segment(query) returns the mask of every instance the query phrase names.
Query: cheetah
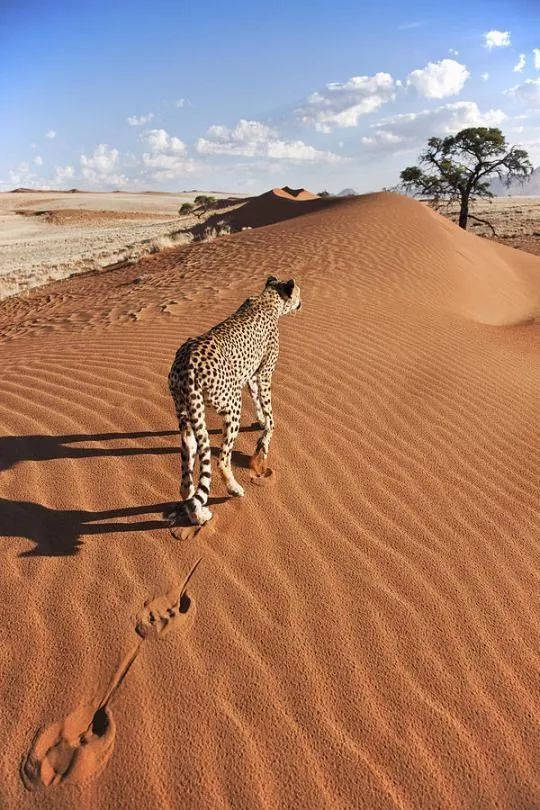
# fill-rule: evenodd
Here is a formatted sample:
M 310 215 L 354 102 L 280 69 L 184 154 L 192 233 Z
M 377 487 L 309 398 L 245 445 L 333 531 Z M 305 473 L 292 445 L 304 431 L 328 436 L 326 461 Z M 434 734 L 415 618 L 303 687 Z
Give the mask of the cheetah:
M 194 525 L 203 525 L 213 516 L 207 505 L 211 484 L 211 451 L 205 416 L 205 405 L 213 407 L 224 420 L 223 440 L 218 465 L 229 494 L 242 497 L 245 491 L 235 478 L 231 466 L 232 448 L 240 428 L 241 392 L 247 383 L 253 401 L 259 426 L 263 428 L 249 466 L 258 474 L 264 474 L 274 423 L 271 401 L 271 378 L 277 362 L 279 349 L 278 321 L 281 316 L 301 309 L 300 289 L 293 279 L 283 282 L 270 275 L 259 295 L 246 299 L 236 312 L 201 336 L 189 339 L 178 349 L 169 374 L 169 386 L 179 423 L 182 472 L 180 494 L 183 499 L 167 517 L 172 525 L 183 513 Z M 196 454 L 199 459 L 199 481 L 195 489 L 193 472 Z

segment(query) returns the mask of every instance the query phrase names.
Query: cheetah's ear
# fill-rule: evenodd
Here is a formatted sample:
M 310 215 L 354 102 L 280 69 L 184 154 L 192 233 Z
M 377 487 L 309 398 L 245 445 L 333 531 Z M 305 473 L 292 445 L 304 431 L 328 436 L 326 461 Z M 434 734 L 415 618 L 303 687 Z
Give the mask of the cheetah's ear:
M 285 282 L 284 286 L 284 290 L 286 294 L 289 299 L 291 297 L 294 289 L 295 284 L 294 279 L 290 279 L 289 281 Z
M 267 278 L 266 284 L 265 286 L 267 287 L 274 283 L 278 281 L 279 280 L 275 277 L 271 275 Z

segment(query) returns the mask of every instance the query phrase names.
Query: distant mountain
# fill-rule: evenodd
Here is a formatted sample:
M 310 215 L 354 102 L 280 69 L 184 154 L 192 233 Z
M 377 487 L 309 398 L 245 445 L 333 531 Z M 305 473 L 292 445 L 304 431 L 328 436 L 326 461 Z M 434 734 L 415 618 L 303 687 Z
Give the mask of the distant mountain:
M 358 193 L 355 189 L 351 188 L 345 188 L 335 195 L 335 196 L 340 197 L 344 197 L 357 195 Z
M 540 166 L 535 169 L 527 180 L 523 184 L 517 181 L 506 187 L 501 181 L 496 180 L 491 184 L 490 189 L 492 193 L 498 196 L 540 196 Z
M 65 189 L 41 189 L 33 188 L 19 187 L 11 190 L 9 193 L 89 193 L 87 192 L 83 192 L 77 188 Z

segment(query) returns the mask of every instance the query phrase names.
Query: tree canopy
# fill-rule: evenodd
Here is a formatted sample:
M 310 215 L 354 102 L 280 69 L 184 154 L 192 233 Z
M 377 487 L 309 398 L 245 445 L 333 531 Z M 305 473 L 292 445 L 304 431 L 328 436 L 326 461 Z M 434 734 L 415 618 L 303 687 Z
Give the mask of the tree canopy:
M 491 182 L 496 177 L 508 186 L 515 179 L 524 180 L 533 171 L 527 151 L 515 146 L 508 146 L 504 135 L 499 128 L 474 127 L 461 130 L 457 134 L 443 138 L 433 137 L 429 139 L 426 148 L 419 157 L 418 165 L 405 168 L 400 174 L 401 186 L 404 190 L 415 195 L 429 198 L 435 201 L 459 202 L 460 207 L 459 226 L 466 229 L 469 217 L 479 219 L 469 212 L 469 204 L 473 199 L 494 196 L 490 189 Z

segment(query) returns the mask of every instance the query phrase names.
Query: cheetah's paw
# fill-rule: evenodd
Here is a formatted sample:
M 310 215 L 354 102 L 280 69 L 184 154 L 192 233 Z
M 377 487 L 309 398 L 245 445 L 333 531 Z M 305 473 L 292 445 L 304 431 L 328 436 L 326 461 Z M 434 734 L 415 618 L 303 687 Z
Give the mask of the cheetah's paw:
M 212 513 L 210 509 L 206 507 L 201 507 L 193 512 L 189 512 L 189 516 L 190 520 L 193 525 L 203 525 L 212 519 Z
M 234 481 L 227 485 L 227 490 L 229 494 L 235 497 L 241 497 L 245 495 L 245 490 L 238 482 Z

